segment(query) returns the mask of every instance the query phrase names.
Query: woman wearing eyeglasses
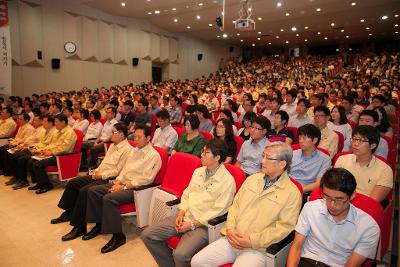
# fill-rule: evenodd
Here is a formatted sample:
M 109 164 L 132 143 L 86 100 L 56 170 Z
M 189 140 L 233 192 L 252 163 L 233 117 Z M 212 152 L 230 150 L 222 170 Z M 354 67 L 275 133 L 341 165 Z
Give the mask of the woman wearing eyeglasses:
M 225 162 L 226 163 L 232 163 L 234 160 L 236 156 L 236 143 L 234 139 L 234 137 L 232 125 L 229 119 L 226 119 L 222 118 L 217 120 L 216 125 L 214 128 L 213 133 L 214 137 L 223 140 L 227 144 L 228 150 L 227 156 Z

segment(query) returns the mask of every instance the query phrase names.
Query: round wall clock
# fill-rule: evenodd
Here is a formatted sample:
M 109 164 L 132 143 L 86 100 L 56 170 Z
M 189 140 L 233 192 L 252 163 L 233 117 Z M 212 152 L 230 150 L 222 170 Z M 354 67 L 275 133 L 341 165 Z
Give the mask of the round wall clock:
M 65 43 L 64 48 L 66 52 L 72 54 L 73 52 L 74 54 L 76 50 L 76 46 L 75 43 L 74 43 L 70 41 L 69 41 Z

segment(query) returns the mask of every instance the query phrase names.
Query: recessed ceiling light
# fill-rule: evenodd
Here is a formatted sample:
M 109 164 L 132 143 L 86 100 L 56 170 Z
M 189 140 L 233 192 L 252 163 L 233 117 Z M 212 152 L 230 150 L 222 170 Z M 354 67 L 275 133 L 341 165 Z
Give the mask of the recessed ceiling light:
M 372 33 L 369 33 L 369 36 L 372 36 Z
M 229 35 L 225 33 L 221 36 L 224 38 L 227 38 L 228 36 Z
M 251 12 L 252 10 L 252 8 L 248 8 L 248 11 Z
M 287 39 L 285 43 L 288 44 L 289 44 L 289 41 Z
M 189 29 L 192 27 L 190 26 L 185 27 L 188 29 Z
M 333 28 L 335 25 L 335 23 L 332 22 L 331 25 Z
M 282 3 L 281 2 L 277 2 L 276 6 L 277 4 L 277 7 L 281 7 L 282 5 Z
M 243 42 L 243 39 L 241 39 L 240 42 Z
M 198 6 L 203 6 L 203 3 L 199 3 Z
M 276 39 L 279 39 L 279 36 L 277 34 Z
M 217 38 L 220 38 L 220 35 L 217 35 Z
M 268 45 L 272 45 L 271 41 L 270 43 L 269 41 Z
M 325 40 L 328 40 L 328 37 L 324 37 Z
M 126 6 L 125 2 L 121 2 L 121 6 L 125 7 Z
M 382 20 L 386 20 L 388 17 L 389 16 L 385 15 L 381 17 Z
M 360 19 L 360 22 L 364 23 L 362 22 L 366 21 L 364 19 Z
M 319 35 L 322 33 L 318 32 L 316 33 Z
M 178 10 L 175 8 L 170 9 L 173 11 L 174 11 Z
M 235 20 L 231 22 L 234 24 L 237 22 Z
M 283 30 L 285 29 L 280 29 L 281 32 L 285 31 Z
M 285 16 L 290 16 L 290 13 L 286 12 L 288 13 L 285 13 Z
M 298 29 L 296 27 L 292 27 L 291 29 L 292 31 L 296 31 Z
M 347 35 L 346 38 L 349 38 L 351 36 Z
M 252 46 L 254 47 L 255 45 L 253 42 Z
M 260 36 L 259 38 L 258 36 L 257 40 L 261 40 Z
M 200 15 L 197 15 L 196 18 L 197 19 L 199 20 L 201 18 Z
M 395 19 L 396 18 L 400 16 L 397 14 L 394 15 Z
M 299 37 L 299 34 L 297 32 L 296 36 Z
M 307 38 L 306 40 L 305 38 L 304 42 L 308 42 Z
M 150 15 L 153 13 L 151 12 L 146 13 L 149 15 Z
M 214 25 L 210 23 L 210 24 L 207 25 L 210 27 L 212 27 Z
M 367 27 L 364 29 L 368 30 L 371 28 Z
M 178 22 L 178 19 L 176 18 L 172 21 L 177 22 Z
M 160 14 L 160 11 L 159 10 L 155 10 L 154 13 L 156 14 Z
M 262 17 L 260 17 L 256 18 L 260 21 L 262 20 Z
M 221 12 L 222 17 L 224 14 L 224 12 Z
M 395 34 L 398 34 L 400 32 L 396 31 Z
M 352 2 L 351 5 L 351 6 L 355 6 L 356 4 L 356 2 Z
M 316 11 L 319 12 L 321 11 L 321 8 L 317 8 Z
M 258 34 L 261 35 L 262 33 L 263 32 L 259 31 Z
M 341 32 L 344 32 L 344 29 L 341 29 Z
M 310 28 L 307 26 L 304 27 L 306 30 Z
M 151 2 L 151 0 L 147 0 L 147 2 Z
M 398 27 L 398 24 L 395 24 L 394 27 Z
M 240 36 L 240 33 L 235 34 L 238 36 Z

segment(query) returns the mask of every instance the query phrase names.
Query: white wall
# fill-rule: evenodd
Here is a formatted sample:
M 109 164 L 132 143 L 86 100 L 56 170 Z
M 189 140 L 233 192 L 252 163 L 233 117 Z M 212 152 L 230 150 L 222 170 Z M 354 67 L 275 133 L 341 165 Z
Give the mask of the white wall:
M 103 12 L 81 4 L 78 0 L 13 0 L 9 2 L 9 10 L 13 64 L 12 73 L 12 95 L 28 96 L 34 92 L 39 93 L 51 91 L 75 90 L 87 86 L 91 88 L 121 84 L 146 82 L 151 81 L 152 62 L 164 63 L 163 79 L 190 79 L 206 75 L 217 70 L 221 58 L 234 55 L 229 52 L 229 45 L 222 42 L 207 42 L 191 38 L 182 34 L 174 34 L 158 28 L 147 21 L 129 18 L 112 16 Z M 72 56 L 64 51 L 64 43 L 68 41 L 72 41 L 77 44 L 77 51 Z M 51 58 L 61 58 L 61 66 L 59 70 L 52 70 L 51 65 Z M 132 66 L 132 60 L 135 56 L 139 58 L 139 64 L 136 68 Z M 37 50 L 42 51 L 43 59 L 37 60 Z M 203 60 L 197 61 L 197 54 L 203 54 Z M 235 48 L 235 54 L 239 53 L 239 49 Z

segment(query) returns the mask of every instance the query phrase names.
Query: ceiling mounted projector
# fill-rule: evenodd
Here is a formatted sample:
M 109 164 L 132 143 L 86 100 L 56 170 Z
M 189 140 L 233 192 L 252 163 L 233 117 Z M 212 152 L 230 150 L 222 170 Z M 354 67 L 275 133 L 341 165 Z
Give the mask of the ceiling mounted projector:
M 251 19 L 237 19 L 235 23 L 235 29 L 239 31 L 254 31 L 255 29 L 255 21 Z

